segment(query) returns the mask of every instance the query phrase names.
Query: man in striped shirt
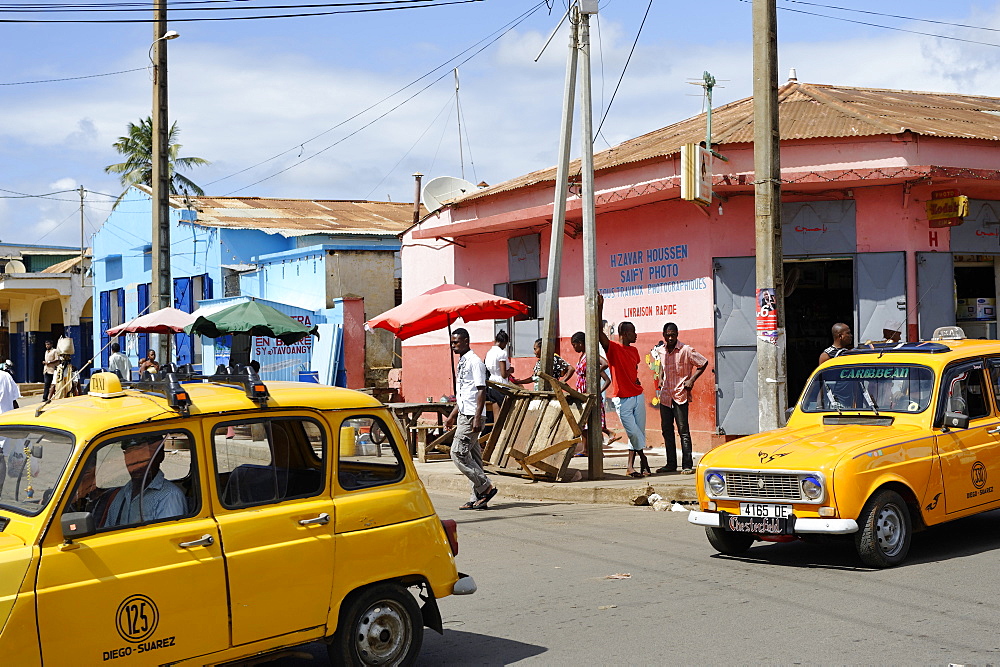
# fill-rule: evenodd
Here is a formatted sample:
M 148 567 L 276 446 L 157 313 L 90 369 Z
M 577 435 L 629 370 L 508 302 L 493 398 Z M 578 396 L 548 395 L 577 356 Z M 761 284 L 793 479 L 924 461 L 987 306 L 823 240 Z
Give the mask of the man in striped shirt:
M 681 443 L 682 455 L 682 474 L 693 474 L 693 447 L 688 418 L 691 390 L 708 365 L 707 359 L 692 347 L 678 340 L 678 327 L 674 322 L 667 322 L 662 332 L 665 345 L 661 349 L 660 405 L 661 431 L 665 442 L 667 463 L 656 471 L 660 473 L 676 472 L 677 468 L 677 456 L 674 432 L 675 423 Z

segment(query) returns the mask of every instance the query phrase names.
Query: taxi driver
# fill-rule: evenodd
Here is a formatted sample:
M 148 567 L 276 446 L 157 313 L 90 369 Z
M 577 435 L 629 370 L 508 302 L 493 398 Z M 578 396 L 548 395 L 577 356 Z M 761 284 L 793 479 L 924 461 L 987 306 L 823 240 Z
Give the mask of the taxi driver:
M 165 478 L 160 466 L 164 458 L 164 436 L 146 436 L 128 437 L 121 442 L 125 463 L 131 480 L 113 492 L 113 497 L 101 522 L 102 527 L 120 526 L 183 516 L 186 512 L 186 500 L 183 491 Z

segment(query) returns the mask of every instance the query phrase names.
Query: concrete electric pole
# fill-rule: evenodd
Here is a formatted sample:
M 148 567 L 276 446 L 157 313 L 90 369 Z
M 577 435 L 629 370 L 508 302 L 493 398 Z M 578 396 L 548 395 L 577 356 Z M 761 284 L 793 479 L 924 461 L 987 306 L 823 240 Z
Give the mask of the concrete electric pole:
M 776 0 L 753 0 L 752 9 L 753 30 L 754 168 L 755 202 L 757 347 L 759 415 L 759 431 L 770 430 L 783 425 L 787 399 L 783 278 L 783 262 L 781 216 L 779 116 L 778 109 Z
M 157 0 L 154 6 L 152 57 L 153 62 L 152 143 L 152 253 L 151 299 L 150 312 L 171 306 L 172 284 L 170 258 L 170 226 L 169 203 L 170 186 L 168 133 L 169 129 L 167 71 L 167 41 L 178 36 L 176 32 L 167 31 L 167 0 Z M 169 362 L 169 338 L 165 335 L 158 335 L 158 358 L 161 364 Z

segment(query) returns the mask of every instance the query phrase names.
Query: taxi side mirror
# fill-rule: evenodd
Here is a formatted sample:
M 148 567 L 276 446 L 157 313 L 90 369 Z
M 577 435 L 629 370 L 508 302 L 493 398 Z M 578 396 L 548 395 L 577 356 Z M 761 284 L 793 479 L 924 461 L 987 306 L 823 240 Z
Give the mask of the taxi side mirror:
M 85 537 L 96 533 L 94 518 L 91 512 L 70 512 L 62 515 L 61 520 L 61 524 L 64 537 L 68 542 L 75 538 Z
M 969 416 L 965 414 L 954 412 L 945 412 L 944 421 L 944 426 L 961 429 L 968 429 L 969 425 Z

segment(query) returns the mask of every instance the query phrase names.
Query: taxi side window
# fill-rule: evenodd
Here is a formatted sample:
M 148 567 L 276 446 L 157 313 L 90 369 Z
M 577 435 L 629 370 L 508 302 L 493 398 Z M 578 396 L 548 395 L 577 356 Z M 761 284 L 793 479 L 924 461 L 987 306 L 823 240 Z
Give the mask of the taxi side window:
M 989 415 L 991 411 L 987 401 L 987 396 L 984 379 L 984 371 L 980 368 L 965 367 L 958 369 L 953 369 L 949 371 L 942 386 L 944 390 L 944 411 L 966 415 L 971 419 L 981 418 Z
M 184 432 L 158 432 L 131 435 L 113 439 L 102 444 L 88 456 L 83 465 L 79 479 L 70 497 L 65 512 L 91 512 L 97 530 L 118 528 L 192 516 L 199 511 L 201 502 L 194 448 L 189 434 Z
M 224 423 L 215 427 L 212 438 L 215 455 L 217 488 L 223 506 L 230 509 L 274 503 L 290 499 L 316 496 L 324 490 L 326 445 L 323 430 L 315 421 L 305 418 L 273 418 Z
M 339 433 L 338 457 L 339 455 L 338 478 L 340 486 L 346 490 L 355 490 L 390 484 L 401 481 L 405 474 L 405 467 L 401 460 L 399 447 L 391 435 L 392 431 L 381 418 L 374 416 L 359 416 L 343 420 Z
M 998 409 L 1000 409 L 1000 359 L 988 359 L 988 364 L 990 377 L 993 389 L 994 400 Z

